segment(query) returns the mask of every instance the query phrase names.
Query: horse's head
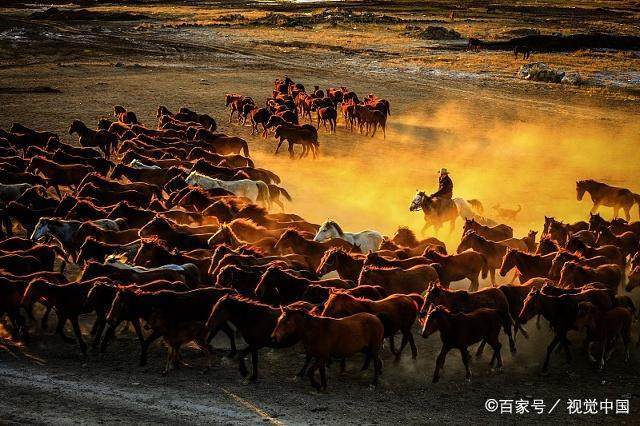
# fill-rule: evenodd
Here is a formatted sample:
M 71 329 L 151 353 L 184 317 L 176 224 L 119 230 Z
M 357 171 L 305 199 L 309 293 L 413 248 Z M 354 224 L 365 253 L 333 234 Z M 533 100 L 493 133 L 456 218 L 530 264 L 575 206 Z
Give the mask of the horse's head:
M 524 324 L 530 320 L 534 316 L 540 312 L 539 304 L 540 305 L 541 294 L 539 289 L 533 288 L 527 296 L 523 302 L 523 306 L 519 314 L 518 319 L 520 323 Z
M 316 272 L 320 277 L 336 269 L 337 265 L 338 259 L 340 255 L 345 254 L 344 249 L 337 247 L 335 247 L 328 250 L 324 253 Z
M 510 270 L 516 266 L 515 262 L 515 258 L 517 251 L 508 247 L 502 262 L 499 272 L 500 276 L 504 277 Z
M 322 312 L 322 316 L 338 318 L 357 313 L 358 312 L 353 312 L 354 297 L 341 291 L 332 289 L 328 298 L 324 305 L 324 309 Z
M 426 290 L 424 298 L 423 303 L 419 312 L 419 317 L 424 318 L 431 307 L 436 304 L 442 292 L 440 286 L 435 283 L 429 283 L 429 284 Z
M 30 237 L 31 241 L 37 241 L 50 233 L 51 219 L 47 218 L 40 218 L 36 225 L 32 234 Z
M 73 120 L 69 128 L 69 135 L 79 132 L 86 128 L 86 127 L 82 121 L 76 119 L 74 120 Z
M 423 207 L 428 199 L 428 198 L 424 191 L 421 191 L 417 190 L 416 194 L 412 201 L 411 202 L 409 209 L 409 211 L 417 211 L 423 208 Z
M 275 327 L 271 337 L 275 342 L 279 343 L 283 342 L 293 336 L 298 335 L 305 317 L 307 314 L 303 309 L 294 309 L 285 307 L 281 308 L 281 314 L 277 321 L 276 327 Z
M 135 308 L 136 294 L 134 291 L 123 288 L 119 288 L 116 293 L 106 319 L 108 323 L 114 325 L 118 323 L 121 318 L 131 318 L 135 317 Z
M 227 242 L 229 236 L 231 231 L 227 224 L 222 224 L 219 230 L 212 235 L 208 240 L 209 247 L 215 247 L 226 242 Z
M 446 308 L 439 306 L 435 306 L 430 308 L 428 312 L 425 314 L 426 318 L 423 325 L 420 335 L 424 338 L 428 337 L 439 330 L 439 323 L 447 314 Z
M 330 220 L 328 220 L 322 224 L 315 235 L 314 240 L 318 242 L 329 240 L 329 239 L 339 237 L 341 233 L 335 225 L 337 225 L 336 223 Z
M 577 200 L 580 201 L 581 201 L 587 188 L 586 187 L 586 181 L 578 181 L 576 182 Z

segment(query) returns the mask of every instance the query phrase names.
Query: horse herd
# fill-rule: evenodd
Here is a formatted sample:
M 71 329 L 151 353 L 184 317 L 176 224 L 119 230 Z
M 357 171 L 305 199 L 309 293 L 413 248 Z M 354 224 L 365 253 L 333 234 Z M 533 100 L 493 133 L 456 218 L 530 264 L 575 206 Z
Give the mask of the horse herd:
M 271 97 L 266 99 L 264 106 L 257 105 L 253 98 L 236 93 L 225 94 L 225 103 L 229 111 L 229 123 L 236 117 L 237 121 L 243 125 L 250 123 L 252 128 L 252 135 L 258 133 L 262 127 L 262 137 L 266 139 L 272 130 L 278 142 L 275 152 L 277 154 L 283 142 L 288 141 L 290 157 L 294 157 L 294 144 L 302 145 L 301 159 L 311 153 L 315 159 L 319 150 L 318 133 L 321 125 L 331 133 L 336 132 L 339 109 L 344 120 L 346 129 L 353 131 L 356 126 L 361 134 L 375 136 L 378 126 L 386 138 L 386 124 L 390 111 L 390 104 L 388 100 L 380 98 L 373 94 L 369 94 L 361 101 L 356 93 L 343 86 L 339 88 L 329 88 L 325 91 L 316 86 L 310 93 L 306 92 L 303 84 L 294 82 L 285 75 L 285 79 L 275 79 Z M 313 112 L 316 117 L 316 127 L 313 126 Z M 301 124 L 303 119 L 308 119 L 310 124 Z
M 629 296 L 618 292 L 628 273 L 627 292 L 640 285 L 639 222 L 609 221 L 593 213 L 588 222 L 566 224 L 546 217 L 541 240 L 536 243 L 536 231 L 517 239 L 508 225 L 486 226 L 467 219 L 462 240 L 453 254 L 436 237 L 418 240 L 413 232 L 402 226 L 390 239 L 375 231 L 345 232 L 335 220 L 316 225 L 295 214 L 269 212 L 272 202 L 283 206 L 279 196 L 291 199 L 275 173 L 255 166 L 245 140 L 217 133 L 213 117 L 183 108 L 177 114 L 159 106 L 155 130 L 140 123 L 134 113 L 119 106 L 113 110 L 117 121 L 102 119 L 95 131 L 75 119 L 68 133 L 78 133 L 80 147 L 63 142 L 58 135 L 15 124 L 9 131 L 0 131 L 0 234 L 0 315 L 7 318 L 11 337 L 29 345 L 30 332 L 43 333 L 49 326 L 49 313 L 56 311 L 56 332 L 65 343 L 76 343 L 86 356 L 88 348 L 78 320 L 81 315 L 93 314 L 92 349 L 105 353 L 122 323 L 132 324 L 140 344 L 140 365 L 146 364 L 149 346 L 161 337 L 168 349 L 165 373 L 182 365 L 181 346 L 194 341 L 212 365 L 211 339 L 221 330 L 229 339 L 230 355 L 237 359 L 239 372 L 253 381 L 258 378 L 258 358 L 261 348 L 285 348 L 301 343 L 307 358 L 300 371 L 316 388 L 326 388 L 326 366 L 335 359 L 344 370 L 346 358 L 363 352 L 365 370 L 373 363 L 375 385 L 382 370 L 383 339 L 397 361 L 408 344 L 414 359 L 418 356 L 413 334 L 417 322 L 423 338 L 439 331 L 442 346 L 432 381 L 437 382 L 448 351 L 458 349 L 470 379 L 468 347 L 479 342 L 478 355 L 488 343 L 492 350 L 491 365 L 502 367 L 500 333 L 506 334 L 511 352 L 515 352 L 517 332 L 528 338 L 525 324 L 537 314 L 548 320 L 554 333 L 544 364 L 545 371 L 555 346 L 562 345 L 570 359 L 568 331 L 586 329 L 585 348 L 603 366 L 619 335 L 627 352 L 635 307 Z M 298 89 L 285 100 L 300 99 L 301 86 L 281 83 L 274 98 Z M 504 277 L 513 269 L 521 284 L 496 285 L 495 271 Z M 470 291 L 449 289 L 451 282 L 470 280 Z M 33 325 L 35 303 L 45 307 L 38 326 Z M 479 289 L 480 279 L 491 276 L 491 287 Z M 239 97 L 231 102 L 235 111 L 243 114 Z M 249 374 L 244 359 L 250 354 L 253 368 Z M 67 321 L 72 327 L 75 339 L 65 333 Z M 238 334 L 247 346 L 236 350 Z M 393 337 L 401 335 L 399 348 Z

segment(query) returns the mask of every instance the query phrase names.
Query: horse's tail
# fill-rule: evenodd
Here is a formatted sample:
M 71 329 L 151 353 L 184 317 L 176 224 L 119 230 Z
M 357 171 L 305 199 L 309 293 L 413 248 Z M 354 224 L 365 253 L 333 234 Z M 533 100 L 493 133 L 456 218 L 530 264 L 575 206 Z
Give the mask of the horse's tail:
M 249 158 L 250 157 L 248 143 L 244 140 L 241 141 L 242 147 L 242 149 L 245 157 Z
M 269 170 L 264 169 L 260 169 L 273 183 L 278 184 L 282 181 L 281 180 L 280 177 L 276 174 Z
M 467 203 L 471 205 L 480 215 L 484 214 L 484 207 L 480 200 L 476 199 L 469 199 L 471 200 L 467 200 Z
M 482 279 L 486 279 L 488 275 L 489 271 L 489 267 L 487 258 L 482 254 L 480 254 L 482 261 L 481 273 Z
M 638 204 L 638 211 L 640 217 L 640 195 L 638 194 L 632 193 L 633 198 L 635 203 Z
M 263 202 L 266 206 L 270 207 L 271 203 L 270 191 L 268 185 L 262 181 L 256 181 L 256 184 L 258 191 L 257 201 Z
M 280 193 L 280 194 L 284 196 L 287 201 L 291 202 L 292 200 L 292 198 L 286 189 L 283 188 L 275 185 L 273 185 Z

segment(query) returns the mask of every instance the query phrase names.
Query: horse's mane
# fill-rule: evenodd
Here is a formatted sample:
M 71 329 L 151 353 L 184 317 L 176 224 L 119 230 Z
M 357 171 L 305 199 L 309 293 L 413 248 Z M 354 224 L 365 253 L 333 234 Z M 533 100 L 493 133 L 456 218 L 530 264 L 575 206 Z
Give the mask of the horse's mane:
M 259 225 L 251 219 L 245 218 L 236 218 L 227 224 L 227 226 L 231 228 L 234 224 L 240 225 L 240 226 L 248 228 L 255 231 L 261 231 L 266 229 L 266 228 L 260 225 Z
M 168 252 L 171 252 L 171 249 L 167 246 L 166 242 L 162 240 L 159 236 L 155 235 L 154 236 L 142 238 L 140 239 L 142 244 L 146 244 L 155 246 L 165 250 Z
M 258 256 L 263 256 L 264 254 L 263 250 L 250 244 L 244 244 L 241 246 L 237 248 L 238 252 L 242 254 Z
M 419 243 L 415 234 L 409 227 L 405 226 L 399 226 L 396 232 L 396 237 L 400 240 L 405 241 L 408 243 L 403 245 L 413 246 Z
M 385 266 L 367 265 L 363 267 L 362 272 L 367 271 L 384 271 L 401 270 L 402 268 L 397 267 Z
M 246 216 L 253 217 L 255 216 L 264 217 L 269 213 L 266 209 L 262 207 L 252 203 L 250 203 L 239 209 L 237 216 Z
M 338 233 L 339 236 L 343 236 L 344 234 L 343 230 L 342 229 L 338 224 L 338 223 L 332 220 L 328 220 L 326 223 L 327 225 L 332 226 L 335 228 Z
M 227 301 L 228 300 L 234 302 L 239 302 L 248 304 L 257 307 L 270 308 L 274 308 L 269 305 L 250 298 L 248 297 L 237 294 L 228 294 L 223 296 L 223 297 L 219 299 L 218 303 L 222 302 L 223 300 Z

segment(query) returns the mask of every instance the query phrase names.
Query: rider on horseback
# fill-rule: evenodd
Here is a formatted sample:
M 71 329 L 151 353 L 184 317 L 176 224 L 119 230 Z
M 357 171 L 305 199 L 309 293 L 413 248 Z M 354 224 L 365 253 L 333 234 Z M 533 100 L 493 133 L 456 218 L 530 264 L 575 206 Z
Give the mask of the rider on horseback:
M 449 171 L 445 168 L 440 169 L 439 186 L 438 190 L 434 193 L 429 196 L 433 199 L 442 199 L 451 200 L 453 191 L 453 182 L 449 175 Z

